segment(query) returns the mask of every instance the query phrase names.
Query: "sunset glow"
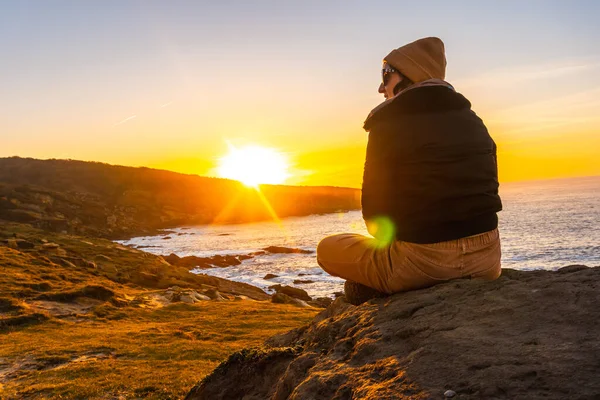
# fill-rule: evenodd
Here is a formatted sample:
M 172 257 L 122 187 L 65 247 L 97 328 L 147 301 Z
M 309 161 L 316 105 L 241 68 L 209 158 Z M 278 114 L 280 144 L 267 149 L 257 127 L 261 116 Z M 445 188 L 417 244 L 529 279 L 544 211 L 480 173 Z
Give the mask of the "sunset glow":
M 258 146 L 249 146 L 240 148 L 231 147 L 229 153 L 219 160 L 218 175 L 221 177 L 240 181 L 246 185 L 255 187 L 261 184 L 279 184 L 284 183 L 289 176 L 288 169 L 288 163 L 284 156 L 275 150 Z
M 446 79 L 472 103 L 474 112 L 482 118 L 497 145 L 500 182 L 600 175 L 599 139 L 600 123 L 600 27 L 596 17 L 600 12 L 600 2 L 470 2 L 463 4 L 436 0 L 427 8 L 418 3 L 381 2 L 377 5 L 367 2 L 191 2 L 183 8 L 152 0 L 147 1 L 103 4 L 101 13 L 89 2 L 9 2 L 0 15 L 0 46 L 8 56 L 0 66 L 2 113 L 0 120 L 0 158 L 13 156 L 87 160 L 130 166 L 142 166 L 198 175 L 222 176 L 220 169 L 229 177 L 251 183 L 278 182 L 294 185 L 361 187 L 368 134 L 361 128 L 368 113 L 385 99 L 379 92 L 381 60 L 389 51 L 419 37 L 438 35 L 445 41 L 448 61 Z M 220 160 L 228 151 L 225 142 L 259 145 L 289 156 L 292 168 L 286 176 L 285 164 L 273 169 L 260 166 Z M 398 17 L 411 15 L 399 25 Z

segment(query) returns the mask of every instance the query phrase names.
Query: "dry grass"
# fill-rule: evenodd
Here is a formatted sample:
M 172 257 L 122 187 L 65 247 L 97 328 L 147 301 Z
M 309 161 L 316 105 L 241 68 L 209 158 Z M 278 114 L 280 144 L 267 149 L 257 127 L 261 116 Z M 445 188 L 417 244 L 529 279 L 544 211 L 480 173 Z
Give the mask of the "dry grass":
M 54 397 L 68 399 L 144 398 L 157 399 L 181 398 L 199 380 L 211 371 L 232 352 L 248 347 L 257 346 L 270 336 L 305 324 L 315 315 L 316 311 L 265 302 L 243 301 L 239 302 L 204 302 L 192 305 L 178 304 L 155 310 L 126 308 L 114 310 L 105 317 L 84 317 L 77 320 L 51 320 L 45 323 L 3 334 L 0 343 L 0 372 L 12 366 L 25 363 L 31 364 L 5 379 L 2 394 L 9 399 Z
M 261 344 L 267 337 L 304 325 L 312 319 L 319 310 L 252 300 L 232 301 L 234 292 L 245 289 L 193 275 L 183 269 L 170 266 L 155 256 L 124 248 L 109 241 L 43 232 L 21 224 L 0 224 L 0 238 L 12 238 L 14 234 L 35 244 L 35 248 L 27 250 L 9 248 L 0 244 L 0 399 L 37 399 L 48 398 L 71 399 L 181 399 L 196 382 L 209 373 L 232 352 Z M 164 293 L 163 288 L 175 284 L 199 291 L 216 283 L 229 301 L 203 301 L 195 304 L 173 303 L 164 307 L 143 300 L 153 293 Z M 63 253 L 56 255 L 42 250 L 43 240 L 59 244 Z M 96 269 L 64 261 L 89 260 L 96 262 Z M 139 277 L 151 273 L 160 280 L 144 280 Z M 98 254 L 109 257 L 110 261 L 96 258 Z

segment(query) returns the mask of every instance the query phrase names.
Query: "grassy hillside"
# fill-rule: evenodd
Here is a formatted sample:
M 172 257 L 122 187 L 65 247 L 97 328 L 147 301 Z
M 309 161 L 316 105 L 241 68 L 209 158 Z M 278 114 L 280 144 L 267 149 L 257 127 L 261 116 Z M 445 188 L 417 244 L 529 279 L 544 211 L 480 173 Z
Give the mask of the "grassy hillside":
M 360 195 L 357 189 L 329 187 L 302 187 L 262 185 L 260 193 L 235 181 L 181 174 L 162 170 L 116 166 L 101 163 L 64 160 L 41 160 L 14 157 L 0 159 L 0 219 L 28 223 L 43 229 L 114 238 L 149 233 L 157 229 L 189 224 L 245 222 L 272 219 L 271 211 L 265 204 L 265 199 L 279 217 L 305 215 L 355 209 L 360 209 Z
M 181 398 L 197 380 L 207 374 L 231 353 L 245 347 L 260 345 L 266 337 L 303 325 L 320 310 L 270 303 L 269 296 L 256 287 L 208 276 L 190 274 L 186 268 L 170 265 L 161 258 L 105 240 L 41 231 L 24 224 L 0 223 L 0 399 L 64 398 L 76 399 L 138 398 L 167 399 Z

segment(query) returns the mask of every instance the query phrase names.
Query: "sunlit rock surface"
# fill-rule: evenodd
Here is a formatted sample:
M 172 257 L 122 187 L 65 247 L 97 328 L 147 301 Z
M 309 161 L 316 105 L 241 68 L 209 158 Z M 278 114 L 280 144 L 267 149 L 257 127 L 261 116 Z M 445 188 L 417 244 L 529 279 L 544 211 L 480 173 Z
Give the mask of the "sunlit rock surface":
M 347 304 L 342 297 L 320 314 L 309 326 L 269 339 L 263 348 L 238 352 L 192 389 L 186 399 L 415 399 L 444 398 L 444 393 L 455 392 L 458 399 L 592 399 L 600 395 L 600 267 L 569 266 L 556 272 L 504 270 L 502 277 L 493 282 L 457 280 L 431 288 L 374 300 L 357 307 Z

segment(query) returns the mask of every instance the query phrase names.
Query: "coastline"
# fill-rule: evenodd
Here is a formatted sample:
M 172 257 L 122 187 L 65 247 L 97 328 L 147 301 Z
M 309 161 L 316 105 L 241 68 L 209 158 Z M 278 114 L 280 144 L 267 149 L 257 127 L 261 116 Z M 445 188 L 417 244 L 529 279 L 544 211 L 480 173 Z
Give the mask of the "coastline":
M 503 270 L 503 275 L 495 282 L 458 280 L 369 302 L 359 307 L 350 306 L 341 298 L 316 298 L 300 288 L 313 277 L 298 276 L 298 283 L 270 276 L 275 293 L 229 279 L 190 273 L 190 266 L 220 264 L 232 269 L 267 257 L 281 258 L 279 265 L 298 271 L 288 257 L 304 257 L 315 268 L 314 253 L 302 254 L 316 238 L 354 225 L 340 222 L 352 212 L 297 218 L 316 227 L 306 240 L 306 225 L 290 243 L 273 241 L 272 237 L 284 237 L 278 229 L 268 235 L 262 224 L 248 235 L 264 241 L 251 248 L 266 253 L 252 256 L 229 244 L 244 243 L 243 226 L 219 222 L 210 247 L 203 236 L 204 255 L 181 253 L 175 257 L 152 248 L 133 248 L 108 240 L 114 234 L 154 232 L 164 237 L 200 239 L 198 235 L 175 235 L 155 226 L 172 222 L 173 231 L 195 231 L 198 227 L 180 228 L 190 215 L 183 205 L 174 211 L 148 202 L 155 192 L 182 202 L 191 195 L 179 187 L 174 198 L 168 188 L 120 191 L 118 174 L 109 177 L 110 184 L 98 192 L 77 185 L 82 170 L 71 174 L 70 167 L 93 168 L 95 176 L 120 171 L 129 174 L 141 170 L 58 162 L 41 176 L 51 180 L 53 171 L 67 173 L 66 184 L 56 181 L 43 187 L 15 173 L 24 183 L 0 183 L 0 337 L 0 392 L 8 399 L 60 396 L 66 399 L 119 397 L 179 398 L 199 395 L 201 390 L 216 390 L 214 398 L 231 398 L 229 390 L 242 389 L 252 393 L 265 385 L 283 396 L 294 391 L 302 398 L 314 400 L 310 393 L 323 391 L 325 398 L 369 395 L 386 399 L 386 389 L 410 395 L 438 396 L 451 389 L 462 398 L 500 397 L 563 398 L 566 390 L 584 396 L 594 389 L 592 378 L 600 373 L 592 362 L 600 355 L 597 335 L 598 269 L 575 264 L 554 272 Z M 552 213 L 573 204 L 572 187 L 557 192 L 541 207 L 527 208 L 537 199 L 528 194 L 509 222 L 516 230 L 506 241 L 516 246 L 514 265 L 527 263 L 521 257 L 544 257 L 544 235 L 565 219 L 580 215 L 582 226 L 588 226 L 593 190 L 579 199 L 589 207 L 557 215 Z M 577 260 L 577 252 L 589 257 L 596 247 L 593 228 L 586 237 L 560 248 L 557 260 Z M 539 213 L 535 235 L 528 235 L 528 218 Z M 230 257 L 210 255 L 210 249 L 231 248 Z M 226 385 L 219 379 L 233 376 L 240 385 Z M 278 246 L 283 253 L 267 252 L 267 246 Z M 257 398 L 270 398 L 271 392 L 260 392 Z M 558 364 L 557 373 L 542 366 Z M 198 250 L 198 243 L 189 244 L 190 253 Z M 162 177 L 161 172 L 151 171 L 151 178 Z M 562 239 L 573 231 L 559 232 Z M 523 249 L 523 242 L 535 243 Z M 249 368 L 257 373 L 244 375 Z M 565 377 L 575 377 L 573 385 Z
M 304 295 L 285 288 L 271 298 L 254 287 L 190 274 L 186 268 L 170 264 L 158 256 L 108 241 L 38 230 L 22 224 L 1 224 L 0 263 L 6 268 L 0 283 L 0 334 L 4 339 L 0 348 L 0 383 L 9 400 L 50 393 L 68 398 L 100 398 L 127 385 L 132 395 L 147 393 L 193 399 L 211 392 L 210 398 L 230 399 L 236 389 L 252 393 L 262 387 L 285 391 L 297 386 L 299 399 L 313 399 L 316 390 L 328 399 L 336 388 L 352 393 L 383 388 L 398 393 L 432 395 L 451 389 L 466 399 L 503 393 L 535 397 L 550 391 L 559 392 L 570 383 L 560 378 L 565 370 L 588 385 L 584 388 L 573 386 L 570 393 L 587 393 L 595 388 L 588 383 L 597 372 L 589 362 L 600 349 L 599 337 L 589 334 L 600 319 L 596 305 L 600 294 L 598 268 L 574 265 L 555 272 L 505 270 L 499 280 L 491 282 L 460 280 L 368 302 L 358 307 L 350 306 L 341 297 L 322 311 L 299 298 Z M 568 354 L 557 353 L 555 339 L 564 342 L 576 331 L 578 335 Z M 323 385 L 317 374 L 325 372 L 342 385 Z M 289 382 L 283 390 L 280 384 L 257 385 L 256 378 Z M 451 369 L 431 369 L 431 365 L 444 365 L 450 357 L 456 358 Z M 237 387 L 221 383 L 232 373 L 239 377 Z M 540 359 L 559 367 L 556 372 L 539 367 Z M 254 367 L 259 362 L 258 373 L 248 376 L 238 371 Z M 391 364 L 386 352 L 406 356 Z M 331 364 L 347 359 L 342 368 L 330 368 Z M 536 352 L 528 354 L 522 349 L 535 345 Z M 460 378 L 477 371 L 470 382 Z M 513 352 L 513 339 L 523 347 Z M 268 369 L 283 365 L 289 366 L 277 372 Z M 270 392 L 261 392 L 259 398 L 271 398 Z M 541 380 L 531 381 L 532 370 Z M 366 366 L 354 370 L 353 362 Z M 584 360 L 585 368 L 572 360 Z M 492 336 L 497 344 L 489 348 Z M 387 392 L 373 392 L 381 398 Z M 476 368 L 459 373 L 460 368 Z M 301 381 L 314 382 L 304 387 Z M 503 371 L 489 375 L 485 371 Z

